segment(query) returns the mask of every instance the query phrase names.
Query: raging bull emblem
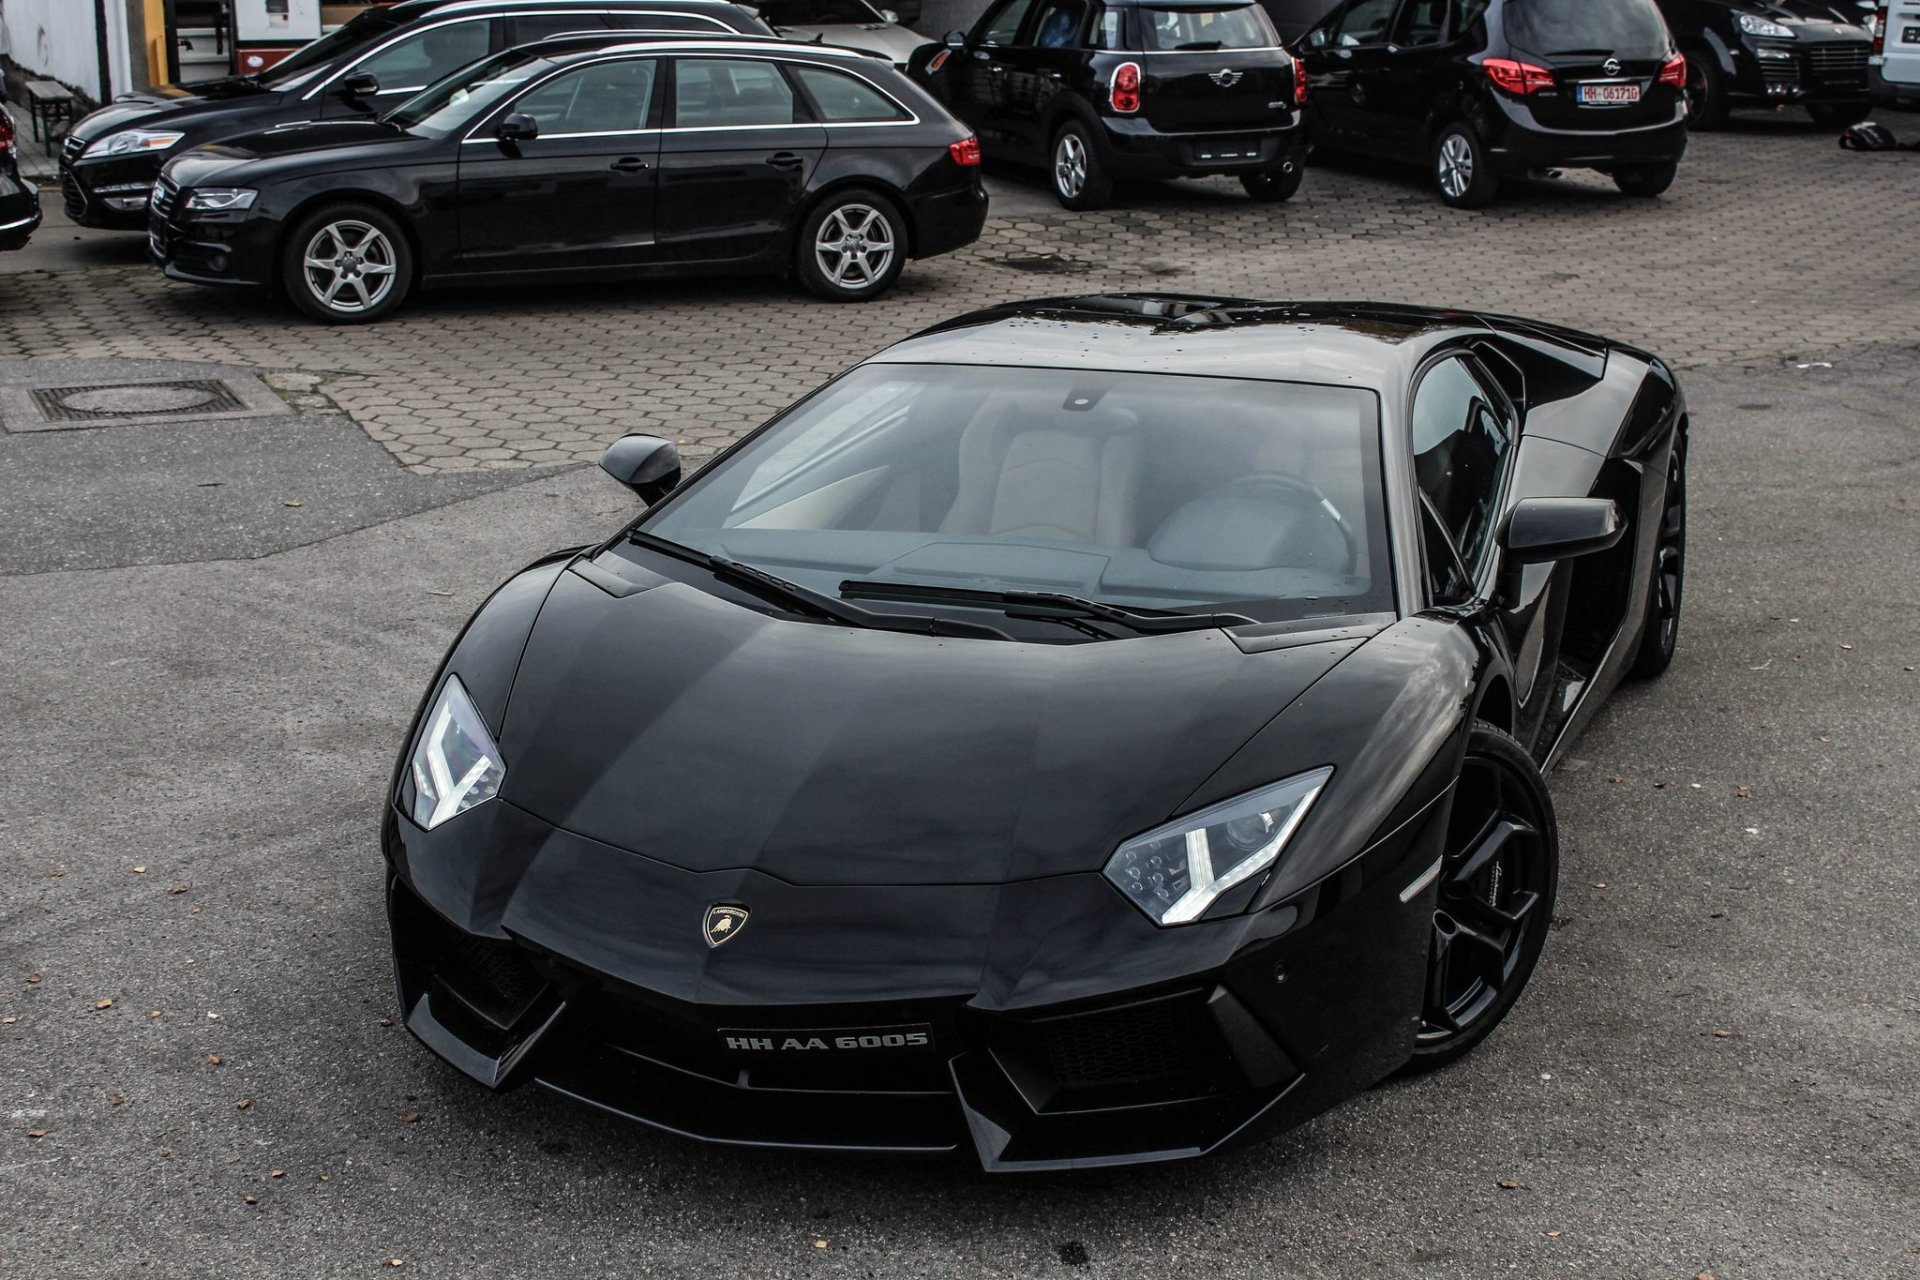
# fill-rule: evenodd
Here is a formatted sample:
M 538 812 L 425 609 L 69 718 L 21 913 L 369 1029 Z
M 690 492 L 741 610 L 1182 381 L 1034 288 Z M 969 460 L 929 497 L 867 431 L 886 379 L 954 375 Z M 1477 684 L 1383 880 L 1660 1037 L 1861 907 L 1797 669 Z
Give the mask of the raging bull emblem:
M 1219 87 L 1230 88 L 1237 84 L 1243 77 L 1243 73 L 1237 70 L 1229 69 L 1224 69 L 1209 74 L 1208 78 Z
M 743 906 L 724 904 L 715 904 L 708 909 L 705 918 L 703 931 L 705 939 L 710 948 L 715 948 L 737 936 L 747 921 L 750 912 Z

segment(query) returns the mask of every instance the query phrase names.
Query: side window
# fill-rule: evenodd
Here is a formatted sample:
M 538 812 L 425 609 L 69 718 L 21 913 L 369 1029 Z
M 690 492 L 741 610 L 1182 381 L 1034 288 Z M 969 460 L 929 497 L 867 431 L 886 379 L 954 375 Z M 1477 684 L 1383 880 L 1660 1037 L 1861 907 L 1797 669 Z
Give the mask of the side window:
M 1333 29 L 1333 43 L 1341 47 L 1383 43 L 1387 40 L 1388 28 L 1398 0 L 1357 0 L 1337 22 Z
M 1483 19 L 1489 6 L 1489 0 L 1461 0 L 1454 29 L 1458 32 L 1466 32 Z
M 1396 24 L 1392 40 L 1399 45 L 1415 47 L 1440 43 L 1446 35 L 1449 0 L 1408 0 Z
M 531 43 L 560 35 L 582 33 L 611 29 L 711 33 L 731 30 L 715 20 L 692 14 L 589 14 L 559 12 L 537 15 L 522 15 L 515 18 L 509 45 Z
M 649 60 L 629 60 L 594 64 L 566 71 L 523 95 L 510 110 L 533 116 L 543 137 L 571 134 L 631 132 L 646 127 L 655 76 L 655 63 Z
M 1512 433 L 1502 411 L 1463 359 L 1453 357 L 1434 366 L 1421 381 L 1412 404 L 1411 431 L 1414 468 L 1417 483 L 1468 569 L 1477 569 L 1491 545 L 1501 492 L 1513 444 Z
M 986 45 L 1005 46 L 1013 43 L 1028 13 L 1033 6 L 1034 0 L 1006 0 L 1001 6 L 987 15 L 980 28 L 980 34 L 975 42 Z
M 802 119 L 792 88 L 772 63 L 743 59 L 682 59 L 675 65 L 674 120 L 675 127 L 751 127 L 797 123 Z
M 1096 6 L 1096 15 L 1092 35 L 1093 47 L 1103 50 L 1123 50 L 1125 46 L 1123 30 L 1123 9 L 1105 6 Z
M 910 118 L 898 105 L 871 85 L 843 72 L 820 67 L 800 66 L 794 69 L 823 121 L 829 123 L 896 121 Z
M 1043 0 L 1031 42 L 1035 47 L 1051 49 L 1073 48 L 1080 45 L 1087 11 L 1086 0 Z
M 421 89 L 489 53 L 492 23 L 488 20 L 476 19 L 432 27 L 401 39 L 367 58 L 352 68 L 352 74 L 371 73 L 378 77 L 384 94 L 403 89 Z

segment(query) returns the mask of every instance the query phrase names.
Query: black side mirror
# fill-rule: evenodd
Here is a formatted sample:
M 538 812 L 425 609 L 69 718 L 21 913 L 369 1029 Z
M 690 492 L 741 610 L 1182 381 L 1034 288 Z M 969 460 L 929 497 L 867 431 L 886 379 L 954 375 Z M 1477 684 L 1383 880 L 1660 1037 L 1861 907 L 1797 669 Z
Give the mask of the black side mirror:
M 341 82 L 341 89 L 344 95 L 351 99 L 370 99 L 378 94 L 381 86 L 378 76 L 369 72 L 359 72 L 347 76 Z
M 956 52 L 962 51 L 966 48 L 967 40 L 965 33 L 958 31 L 950 31 L 943 39 L 943 43 L 947 49 Z
M 655 504 L 678 485 L 682 477 L 682 465 L 674 442 L 650 435 L 630 434 L 617 441 L 605 451 L 600 462 L 603 470 L 636 493 L 649 505 Z
M 1528 498 L 1518 503 L 1509 517 L 1501 540 L 1511 561 L 1520 564 L 1553 562 L 1608 550 L 1620 542 L 1626 527 L 1616 503 L 1610 499 L 1588 498 Z
M 530 115 L 514 111 L 502 118 L 495 127 L 495 136 L 502 141 L 529 141 L 538 137 L 539 129 L 537 120 Z

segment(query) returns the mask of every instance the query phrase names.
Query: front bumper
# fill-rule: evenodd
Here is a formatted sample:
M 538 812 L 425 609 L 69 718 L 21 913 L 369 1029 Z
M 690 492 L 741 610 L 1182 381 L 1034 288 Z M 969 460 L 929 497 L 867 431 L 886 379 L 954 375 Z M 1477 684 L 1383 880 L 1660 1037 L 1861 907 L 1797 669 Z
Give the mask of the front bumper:
M 1295 112 L 1285 126 L 1183 133 L 1161 132 L 1138 116 L 1103 116 L 1107 161 L 1115 177 L 1141 180 L 1243 173 L 1271 169 L 1303 150 L 1308 137 L 1302 116 Z
M 1259 914 L 1158 931 L 1094 873 L 999 885 L 800 888 L 750 870 L 693 874 L 555 828 L 496 800 L 427 833 L 390 808 L 384 827 L 397 984 L 406 1024 L 430 1049 L 496 1090 L 530 1081 L 656 1128 L 715 1143 L 893 1155 L 973 1153 L 988 1170 L 1046 1169 L 1164 1160 L 1205 1154 L 1266 1126 L 1298 1122 L 1373 1084 L 1406 1060 L 1417 1028 L 1432 892 L 1402 903 L 1398 893 L 1438 856 L 1439 823 L 1421 819 L 1301 898 Z M 752 908 L 738 940 L 710 948 L 701 933 L 708 906 L 724 901 Z
M 81 160 L 86 144 L 83 140 L 68 136 L 59 158 L 60 187 L 67 216 L 78 225 L 99 229 L 138 230 L 147 224 L 149 199 L 166 157 L 158 155 L 139 155 L 100 159 Z
M 270 225 L 246 212 L 189 214 L 183 209 L 180 192 L 170 179 L 162 179 L 157 185 L 146 216 L 149 260 L 170 278 L 197 284 L 262 287 L 270 283 L 273 251 Z
M 38 199 L 33 189 L 14 177 L 0 176 L 0 251 L 10 251 L 24 247 L 41 222 L 42 216 Z
M 1731 49 L 1733 98 L 1744 103 L 1787 104 L 1819 104 L 1868 101 L 1871 93 L 1869 72 L 1870 44 L 1869 40 L 1787 41 L 1756 39 Z

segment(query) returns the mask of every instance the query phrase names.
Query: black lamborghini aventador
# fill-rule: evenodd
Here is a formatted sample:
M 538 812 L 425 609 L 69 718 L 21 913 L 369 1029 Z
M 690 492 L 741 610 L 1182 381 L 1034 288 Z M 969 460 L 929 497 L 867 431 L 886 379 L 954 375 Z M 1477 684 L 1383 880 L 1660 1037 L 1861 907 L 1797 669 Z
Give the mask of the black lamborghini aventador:
M 684 483 L 671 442 L 629 435 L 602 462 L 652 506 L 604 544 L 553 554 L 502 585 L 469 623 L 429 688 L 399 760 L 383 830 L 396 965 L 405 1023 L 436 1053 L 495 1089 L 532 1081 L 649 1125 L 709 1141 L 872 1153 L 970 1153 L 997 1171 L 1197 1156 L 1271 1125 L 1297 1123 L 1395 1072 L 1445 1064 L 1483 1039 L 1512 1008 L 1545 943 L 1558 875 L 1555 820 L 1542 775 L 1622 677 L 1658 675 L 1674 655 L 1684 567 L 1687 411 L 1671 371 L 1653 356 L 1590 335 L 1508 317 L 1375 305 L 1295 304 L 1147 295 L 1042 300 L 966 314 L 888 349 L 799 401 Z

